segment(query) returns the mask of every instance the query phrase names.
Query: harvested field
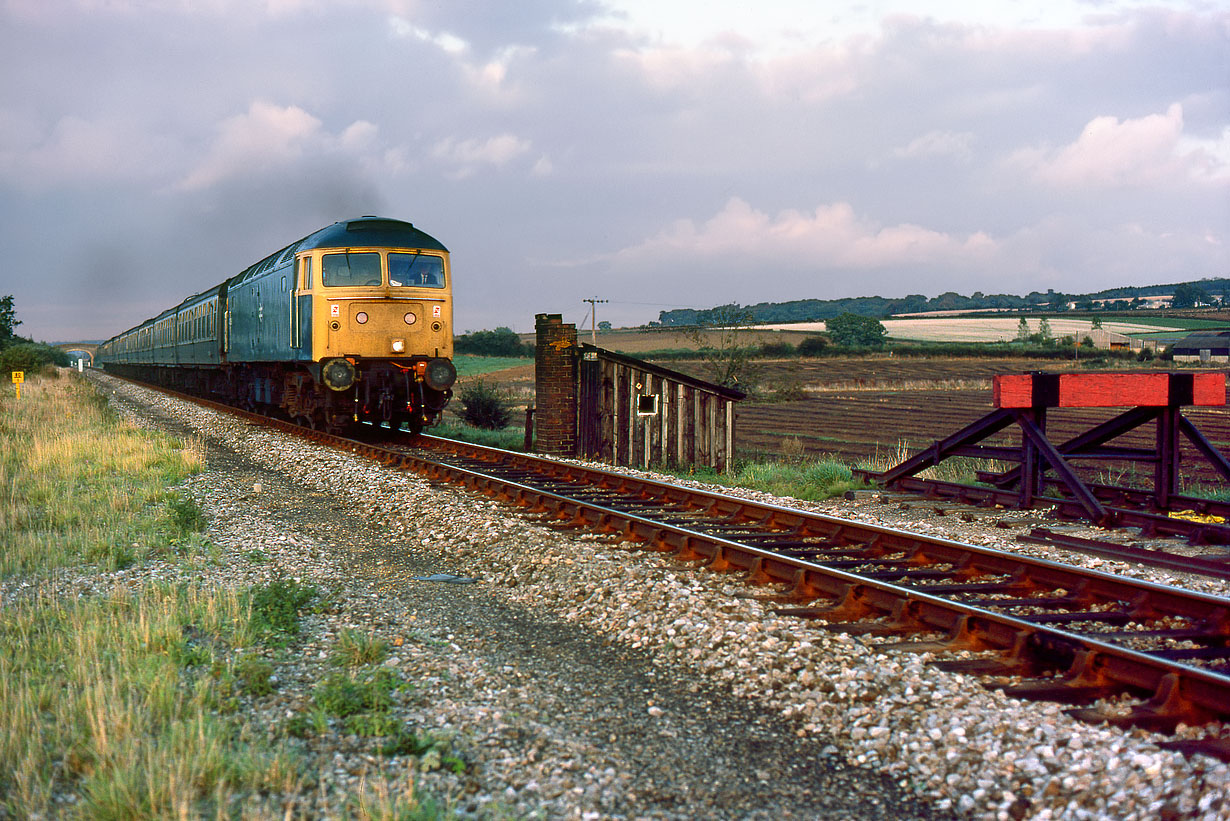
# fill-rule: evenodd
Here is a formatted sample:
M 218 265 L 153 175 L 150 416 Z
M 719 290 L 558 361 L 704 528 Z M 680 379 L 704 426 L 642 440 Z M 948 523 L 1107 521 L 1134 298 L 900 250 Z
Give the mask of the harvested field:
M 1024 359 L 984 359 L 895 357 L 885 355 L 879 356 L 809 359 L 755 360 L 750 368 L 753 378 L 762 385 L 772 387 L 793 382 L 810 394 L 850 389 L 857 390 L 923 387 L 935 388 L 950 387 L 985 388 L 989 397 L 991 376 L 1003 373 L 1019 373 L 1042 370 L 1057 372 L 1074 369 L 1078 363 L 1067 361 Z M 703 370 L 694 362 L 662 363 L 669 367 L 704 378 Z
M 788 387 L 802 392 L 802 398 L 777 402 L 745 401 L 738 406 L 737 449 L 741 458 L 779 458 L 785 455 L 831 456 L 852 464 L 890 465 L 909 452 L 953 433 L 992 410 L 991 377 L 997 374 L 1037 371 L 1057 372 L 1077 369 L 1071 360 L 908 358 L 885 356 L 754 361 L 755 379 L 770 392 Z M 1053 410 L 1048 416 L 1048 432 L 1057 443 L 1117 414 L 1113 408 L 1082 410 Z M 1225 452 L 1230 454 L 1230 409 L 1192 408 L 1186 414 Z M 533 388 L 533 366 L 526 365 L 486 375 L 490 381 L 523 391 Z M 1154 426 L 1147 426 L 1114 442 L 1120 446 L 1152 447 Z M 662 362 L 667 367 L 705 379 L 703 364 L 694 361 Z M 1106 462 L 1097 467 L 1100 477 L 1115 479 L 1124 466 Z M 991 444 L 1016 444 L 1015 434 L 1003 432 Z M 1183 444 L 1183 460 L 1195 464 L 1199 457 L 1189 445 Z M 1199 481 L 1213 481 L 1214 475 L 1206 469 L 1192 474 Z M 1152 370 L 1168 370 L 1172 365 L 1158 362 Z M 1130 370 L 1146 370 L 1148 366 L 1138 365 Z
M 1021 317 L 885 319 L 881 321 L 891 339 L 937 342 L 991 342 L 1010 341 L 1017 338 Z M 1148 333 L 1170 330 L 1179 331 L 1185 326 L 1178 320 L 1171 326 L 1105 320 L 1102 326 L 1105 331 L 1123 334 Z M 1052 336 L 1058 338 L 1065 336 L 1081 337 L 1092 332 L 1092 321 L 1087 319 L 1048 318 Z M 775 330 L 818 333 L 825 330 L 825 322 L 764 326 Z M 1028 318 L 1027 323 L 1031 333 L 1039 333 L 1040 318 Z

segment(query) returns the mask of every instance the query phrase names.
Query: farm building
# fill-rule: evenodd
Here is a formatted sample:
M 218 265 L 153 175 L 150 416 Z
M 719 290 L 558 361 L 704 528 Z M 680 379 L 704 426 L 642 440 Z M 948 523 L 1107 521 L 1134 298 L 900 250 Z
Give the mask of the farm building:
M 1157 340 L 1134 338 L 1125 334 L 1099 328 L 1092 328 L 1087 335 L 1091 340 L 1095 348 L 1102 349 L 1139 351 L 1146 348 L 1157 350 Z
M 1222 331 L 1202 331 L 1193 333 L 1176 343 L 1173 348 L 1174 362 L 1230 362 L 1230 329 Z

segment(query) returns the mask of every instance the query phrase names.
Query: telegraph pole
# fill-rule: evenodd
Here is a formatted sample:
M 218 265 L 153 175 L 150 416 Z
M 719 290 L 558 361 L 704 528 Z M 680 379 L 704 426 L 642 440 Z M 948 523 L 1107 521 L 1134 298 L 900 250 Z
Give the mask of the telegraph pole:
M 591 304 L 591 332 L 593 345 L 597 346 L 596 304 L 602 303 L 604 304 L 609 302 L 609 300 L 601 300 L 594 298 L 581 300 L 584 302 Z

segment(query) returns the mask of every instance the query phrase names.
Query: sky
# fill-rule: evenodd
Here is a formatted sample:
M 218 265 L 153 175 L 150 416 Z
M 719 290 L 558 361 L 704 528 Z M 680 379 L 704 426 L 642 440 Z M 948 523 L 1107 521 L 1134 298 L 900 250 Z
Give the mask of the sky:
M 279 0 L 0 0 L 0 295 L 13 294 L 22 335 L 49 342 L 102 339 L 126 329 L 327 224 L 368 213 L 411 221 L 452 251 L 456 332 L 504 326 L 531 331 L 537 313 L 557 313 L 583 327 L 596 297 L 599 321 L 640 325 L 673 308 L 872 295 L 1085 292 L 1230 275 L 1230 0 L 1006 0 L 914 2 L 887 0 Z

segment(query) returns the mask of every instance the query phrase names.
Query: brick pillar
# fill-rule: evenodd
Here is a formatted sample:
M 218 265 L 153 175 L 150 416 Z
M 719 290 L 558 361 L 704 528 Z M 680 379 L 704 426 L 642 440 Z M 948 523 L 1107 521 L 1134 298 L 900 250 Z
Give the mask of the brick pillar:
M 577 386 L 575 354 L 577 347 L 577 336 L 575 324 L 563 324 L 561 314 L 537 314 L 536 319 L 536 341 L 535 374 L 536 400 L 535 422 L 536 434 L 536 451 L 550 455 L 571 457 L 576 455 Z

